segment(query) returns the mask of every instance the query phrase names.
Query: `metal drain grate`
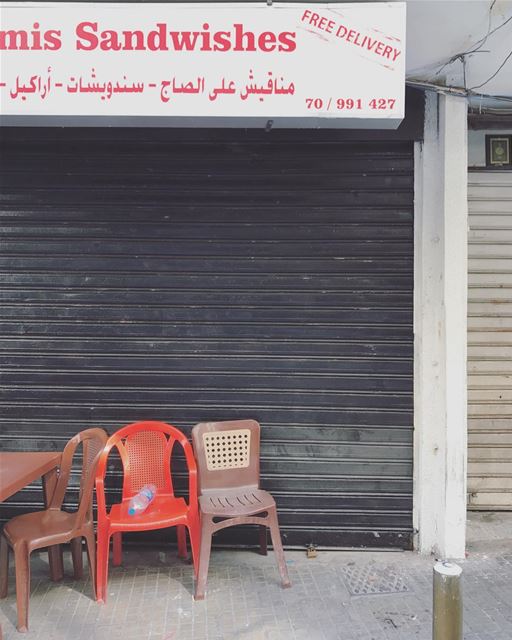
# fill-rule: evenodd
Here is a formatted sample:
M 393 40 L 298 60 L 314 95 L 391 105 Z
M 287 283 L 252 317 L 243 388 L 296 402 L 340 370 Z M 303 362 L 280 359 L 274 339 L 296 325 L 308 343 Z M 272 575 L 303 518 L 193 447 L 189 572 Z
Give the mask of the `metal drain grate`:
M 401 574 L 394 568 L 390 566 L 377 567 L 373 565 L 361 565 L 353 563 L 345 566 L 341 568 L 342 577 L 347 588 L 352 595 L 366 595 L 407 592 L 409 589 Z

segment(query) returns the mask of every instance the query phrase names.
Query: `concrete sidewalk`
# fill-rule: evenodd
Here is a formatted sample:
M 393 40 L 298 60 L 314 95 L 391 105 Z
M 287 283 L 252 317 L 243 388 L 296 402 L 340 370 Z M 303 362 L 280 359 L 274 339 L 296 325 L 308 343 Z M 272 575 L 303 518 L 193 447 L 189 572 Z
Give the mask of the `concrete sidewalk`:
M 192 567 L 176 558 L 176 554 L 170 550 L 136 552 L 132 550 L 125 553 L 123 567 L 111 568 L 107 605 L 98 605 L 93 599 L 89 580 L 77 582 L 67 577 L 60 585 L 49 582 L 46 556 L 34 554 L 32 562 L 32 588 L 28 639 L 49 640 L 307 640 L 431 640 L 432 569 L 435 559 L 406 552 L 319 552 L 316 559 L 307 559 L 304 552 L 286 552 L 292 587 L 287 590 L 281 590 L 272 552 L 266 558 L 249 551 L 213 551 L 206 598 L 203 602 L 193 602 Z M 468 558 L 461 563 L 464 572 L 465 640 L 510 640 L 512 636 L 512 514 L 469 514 Z M 6 640 L 24 637 L 15 631 L 16 613 L 13 576 L 11 580 L 8 598 L 0 602 L 0 620 Z

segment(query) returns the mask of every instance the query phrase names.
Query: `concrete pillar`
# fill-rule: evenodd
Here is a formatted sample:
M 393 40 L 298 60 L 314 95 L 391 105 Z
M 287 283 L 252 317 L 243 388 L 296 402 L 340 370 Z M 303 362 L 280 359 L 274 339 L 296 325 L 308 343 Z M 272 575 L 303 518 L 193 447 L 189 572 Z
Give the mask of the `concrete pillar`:
M 421 552 L 433 553 L 442 558 L 463 558 L 465 550 L 467 441 L 467 386 L 466 382 L 467 324 L 467 104 L 464 98 L 426 92 L 425 141 L 417 144 L 415 163 L 415 406 L 414 523 L 418 531 L 417 547 Z

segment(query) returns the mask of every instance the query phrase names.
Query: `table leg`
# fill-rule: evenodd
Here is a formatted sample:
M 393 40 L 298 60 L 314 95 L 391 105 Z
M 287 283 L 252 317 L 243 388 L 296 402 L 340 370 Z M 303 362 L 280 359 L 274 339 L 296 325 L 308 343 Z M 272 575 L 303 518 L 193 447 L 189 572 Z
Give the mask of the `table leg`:
M 64 574 L 62 549 L 61 545 L 55 545 L 48 548 L 49 560 L 50 576 L 53 581 L 58 581 L 62 579 Z M 48 507 L 51 501 L 58 479 L 58 472 L 56 467 L 43 476 L 43 494 L 45 507 Z

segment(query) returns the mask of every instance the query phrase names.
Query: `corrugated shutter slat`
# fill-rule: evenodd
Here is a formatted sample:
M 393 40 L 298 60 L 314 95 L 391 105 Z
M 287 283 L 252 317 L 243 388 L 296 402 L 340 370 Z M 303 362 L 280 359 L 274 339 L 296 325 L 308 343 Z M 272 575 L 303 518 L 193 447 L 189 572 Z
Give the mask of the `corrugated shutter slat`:
M 478 510 L 512 510 L 512 171 L 482 171 L 469 173 L 469 219 L 470 223 L 469 246 L 468 336 L 468 436 L 469 444 L 468 477 L 469 509 Z
M 193 132 L 72 130 L 20 130 L 4 138 L 1 207 L 0 285 L 3 301 L 0 313 L 1 386 L 0 391 L 0 445 L 7 449 L 59 449 L 73 433 L 93 424 L 112 431 L 131 420 L 164 419 L 188 432 L 196 421 L 251 417 L 262 423 L 262 485 L 275 493 L 286 545 L 366 546 L 410 547 L 412 534 L 413 292 L 413 158 L 411 142 L 346 141 L 315 132 Z M 4 519 L 35 504 L 39 492 L 29 487 L 1 510 Z M 241 544 L 256 542 L 254 531 L 228 531 L 219 542 Z M 112 471 L 112 499 L 119 495 L 119 475 Z M 184 489 L 183 469 L 178 459 L 178 490 Z

